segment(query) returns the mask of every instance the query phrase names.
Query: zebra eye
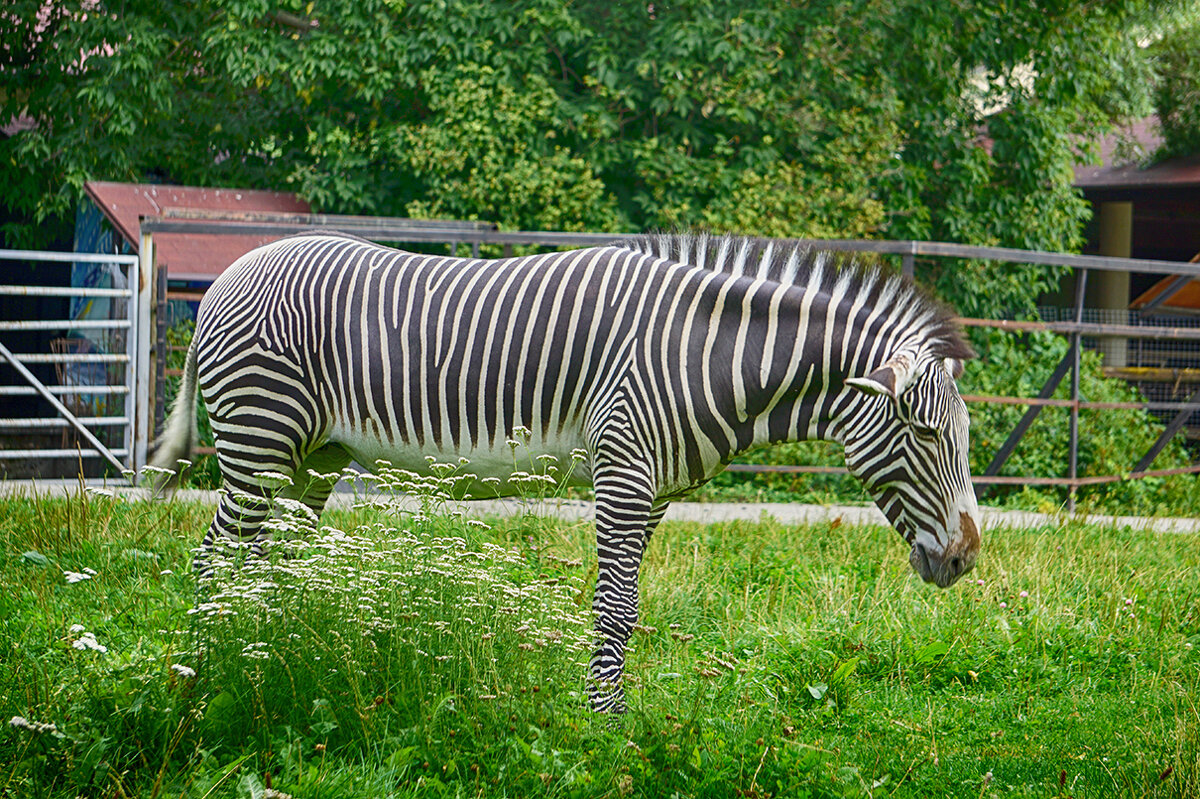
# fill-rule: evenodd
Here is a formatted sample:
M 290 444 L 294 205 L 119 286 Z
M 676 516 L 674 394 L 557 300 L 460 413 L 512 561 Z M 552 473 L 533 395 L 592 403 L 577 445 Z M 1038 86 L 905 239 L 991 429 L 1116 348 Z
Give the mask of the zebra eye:
M 912 427 L 917 437 L 922 440 L 929 442 L 933 442 L 937 440 L 939 436 L 937 429 L 918 423 L 914 423 Z

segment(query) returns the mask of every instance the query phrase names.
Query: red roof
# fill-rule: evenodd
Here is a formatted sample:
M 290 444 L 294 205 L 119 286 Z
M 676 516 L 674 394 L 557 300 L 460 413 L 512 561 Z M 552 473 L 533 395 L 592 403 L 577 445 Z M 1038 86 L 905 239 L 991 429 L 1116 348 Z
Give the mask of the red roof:
M 1160 147 L 1163 141 L 1157 118 L 1152 116 L 1134 122 L 1125 130 L 1105 136 L 1100 142 L 1101 165 L 1076 165 L 1074 186 L 1086 190 L 1151 188 L 1156 187 L 1187 187 L 1200 185 L 1200 156 L 1174 158 L 1146 166 L 1120 161 L 1119 146 L 1123 139 L 1134 141 L 1147 156 Z
M 87 182 L 84 190 L 110 221 L 117 233 L 130 243 L 135 252 L 140 245 L 140 217 L 158 215 L 169 209 L 184 209 L 239 212 L 310 213 L 310 205 L 289 193 L 238 189 L 102 182 Z M 276 235 L 155 233 L 154 239 L 155 259 L 160 268 L 166 266 L 170 278 L 178 280 L 212 280 L 235 260 L 253 248 L 280 238 Z

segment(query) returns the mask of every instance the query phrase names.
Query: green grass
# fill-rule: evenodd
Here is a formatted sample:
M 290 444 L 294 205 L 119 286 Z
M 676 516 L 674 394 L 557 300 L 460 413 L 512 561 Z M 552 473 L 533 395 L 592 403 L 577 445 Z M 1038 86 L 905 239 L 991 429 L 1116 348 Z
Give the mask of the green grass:
M 797 528 L 774 523 L 666 524 L 654 536 L 642 574 L 642 621 L 629 654 L 630 713 L 620 721 L 593 716 L 583 707 L 586 628 L 595 560 L 591 526 L 525 518 L 497 521 L 489 529 L 437 514 L 398 517 L 370 508 L 325 515 L 319 531 L 294 514 L 279 523 L 283 536 L 304 534 L 292 556 L 221 569 L 217 583 L 200 594 L 189 572 L 190 550 L 212 517 L 209 506 L 79 497 L 0 501 L 0 796 L 186 797 L 340 796 L 738 796 L 1186 797 L 1200 795 L 1200 538 L 1075 525 L 989 531 L 979 566 L 962 585 L 940 592 L 917 581 L 894 531 L 837 524 Z M 13 716 L 54 729 L 10 725 Z M 70 584 L 63 572 L 89 575 Z

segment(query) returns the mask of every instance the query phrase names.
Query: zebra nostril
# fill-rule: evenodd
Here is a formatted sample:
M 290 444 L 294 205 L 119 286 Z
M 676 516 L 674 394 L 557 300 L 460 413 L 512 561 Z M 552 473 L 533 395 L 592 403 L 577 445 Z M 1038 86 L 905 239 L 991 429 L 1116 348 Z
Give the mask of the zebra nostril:
M 963 572 L 963 563 L 961 557 L 955 556 L 949 561 L 949 569 L 952 576 L 957 577 Z

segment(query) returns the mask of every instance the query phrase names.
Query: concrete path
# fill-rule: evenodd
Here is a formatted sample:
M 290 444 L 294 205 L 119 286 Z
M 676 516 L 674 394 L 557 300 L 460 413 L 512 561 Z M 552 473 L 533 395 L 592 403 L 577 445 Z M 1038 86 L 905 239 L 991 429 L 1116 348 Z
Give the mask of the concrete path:
M 708 503 L 676 502 L 668 508 L 666 520 L 708 523 L 738 520 L 757 521 L 767 516 L 785 524 L 818 524 L 840 519 L 843 523 L 859 525 L 886 525 L 886 519 L 875 506 L 815 505 L 784 503 Z M 1089 515 L 1060 513 L 1052 514 L 986 508 L 982 509 L 984 531 L 994 528 L 1022 528 L 1060 524 L 1073 519 L 1104 526 L 1171 533 L 1200 533 L 1200 519 Z M 470 517 L 490 517 L 530 513 L 568 520 L 590 520 L 594 513 L 594 503 L 577 500 L 552 500 L 537 502 L 505 499 L 452 503 Z M 109 492 L 132 499 L 149 499 L 146 489 L 99 481 L 58 480 L 0 481 L 0 496 L 27 495 L 67 496 L 76 494 L 83 488 Z M 391 500 L 376 492 L 340 490 L 331 496 L 331 505 L 345 507 L 366 502 L 385 502 Z M 218 492 L 187 489 L 174 493 L 176 499 L 216 504 Z M 398 501 L 401 507 L 416 507 L 403 497 Z

